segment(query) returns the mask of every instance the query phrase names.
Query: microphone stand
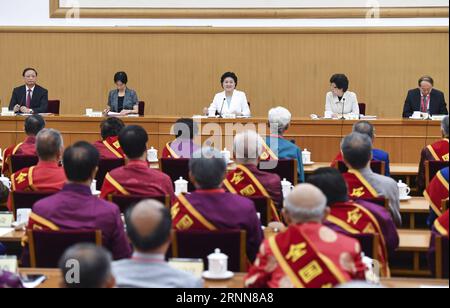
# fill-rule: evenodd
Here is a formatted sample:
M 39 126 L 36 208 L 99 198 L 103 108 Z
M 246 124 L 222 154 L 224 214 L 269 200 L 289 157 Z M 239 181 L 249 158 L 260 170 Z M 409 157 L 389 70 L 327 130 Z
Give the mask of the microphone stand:
M 223 118 L 222 112 L 223 110 L 224 105 L 226 98 L 226 96 L 223 100 L 220 112 L 219 114 L 219 118 Z
M 345 120 L 344 114 L 345 102 L 345 98 L 342 98 L 342 106 L 343 104 L 342 109 L 342 111 L 340 120 Z

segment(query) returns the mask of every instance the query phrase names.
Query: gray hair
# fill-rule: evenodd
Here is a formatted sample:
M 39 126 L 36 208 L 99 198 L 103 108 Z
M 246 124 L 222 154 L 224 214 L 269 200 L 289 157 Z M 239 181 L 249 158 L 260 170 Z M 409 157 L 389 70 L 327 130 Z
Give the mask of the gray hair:
M 234 144 L 235 156 L 238 161 L 245 164 L 254 163 L 256 164 L 263 151 L 263 140 L 260 135 L 255 132 L 256 131 L 248 130 L 247 131 L 237 134 L 234 139 Z
M 323 221 L 327 206 L 327 199 L 323 192 L 318 188 L 310 184 L 300 184 L 295 187 L 285 200 L 285 209 L 290 218 L 296 223 L 301 223 Z
M 226 173 L 227 167 L 226 163 L 221 153 L 214 149 L 205 147 L 199 150 L 193 154 L 193 158 L 190 160 L 189 165 L 190 172 L 201 189 L 215 189 L 220 187 L 222 183 Z
M 43 129 L 37 134 L 36 139 L 36 150 L 37 154 L 41 160 L 46 161 L 54 159 L 56 155 L 60 152 L 64 145 L 62 136 L 60 132 L 56 130 L 52 129 Z
M 353 168 L 358 170 L 366 167 L 372 158 L 372 141 L 368 135 L 355 132 L 348 135 L 342 140 L 341 145 L 341 149 L 344 158 L 347 163 Z
M 367 121 L 359 121 L 353 125 L 353 127 L 352 131 L 367 135 L 373 140 L 375 136 L 375 129 L 372 123 L 371 123 Z
M 292 116 L 290 112 L 286 108 L 282 107 L 275 107 L 277 108 L 270 109 L 268 115 L 271 132 L 271 133 L 282 134 L 287 130 L 291 121 Z
M 441 123 L 441 129 L 443 132 L 446 138 L 447 137 L 449 136 L 449 117 L 448 115 L 444 117 Z
M 303 223 L 313 221 L 319 221 L 323 220 L 327 202 L 326 201 L 327 200 L 325 197 L 325 202 L 322 203 L 313 209 L 308 209 L 292 205 L 288 200 L 285 200 L 285 208 L 288 212 L 290 217 L 297 223 Z

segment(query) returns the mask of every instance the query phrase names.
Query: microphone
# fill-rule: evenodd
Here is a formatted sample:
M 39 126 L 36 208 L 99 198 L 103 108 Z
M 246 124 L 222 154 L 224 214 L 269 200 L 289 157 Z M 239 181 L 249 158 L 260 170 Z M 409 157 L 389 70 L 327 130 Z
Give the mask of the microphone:
M 219 117 L 222 118 L 222 113 L 225 101 L 226 101 L 226 97 L 224 97 L 222 104 L 221 109 L 219 113 Z
M 341 120 L 345 120 L 344 113 L 345 102 L 345 98 L 343 96 L 342 101 L 342 107 Z

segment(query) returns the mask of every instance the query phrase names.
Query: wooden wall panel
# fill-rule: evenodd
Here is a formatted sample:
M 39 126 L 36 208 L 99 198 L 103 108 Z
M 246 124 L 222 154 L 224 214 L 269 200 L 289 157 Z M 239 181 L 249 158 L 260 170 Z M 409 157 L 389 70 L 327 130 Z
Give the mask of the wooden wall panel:
M 449 69 L 448 31 L 421 28 L 416 31 L 381 32 L 337 30 L 321 31 L 317 33 L 287 30 L 248 33 L 235 31 L 206 31 L 189 33 L 132 31 L 128 32 L 96 29 L 58 32 L 33 30 L 27 31 L 10 31 L 0 28 L 0 98 L 4 107 L 9 103 L 12 87 L 22 84 L 21 72 L 24 67 L 33 66 L 39 70 L 39 83 L 48 88 L 52 99 L 59 98 L 62 102 L 62 114 L 82 114 L 86 108 L 102 109 L 106 103 L 108 91 L 114 87 L 112 79 L 117 70 L 126 70 L 129 76 L 129 86 L 138 92 L 139 98 L 147 102 L 146 115 L 163 115 L 190 116 L 201 111 L 221 89 L 219 83 L 220 74 L 228 70 L 236 71 L 239 77 L 239 88 L 247 93 L 255 116 L 266 116 L 268 109 L 274 106 L 283 105 L 290 109 L 296 118 L 323 112 L 325 95 L 329 88 L 329 77 L 336 72 L 346 73 L 350 79 L 350 90 L 355 91 L 360 101 L 368 104 L 367 113 L 376 114 L 382 117 L 400 117 L 407 90 L 416 86 L 419 75 L 430 74 L 436 79 L 436 87 L 445 92 L 448 99 Z

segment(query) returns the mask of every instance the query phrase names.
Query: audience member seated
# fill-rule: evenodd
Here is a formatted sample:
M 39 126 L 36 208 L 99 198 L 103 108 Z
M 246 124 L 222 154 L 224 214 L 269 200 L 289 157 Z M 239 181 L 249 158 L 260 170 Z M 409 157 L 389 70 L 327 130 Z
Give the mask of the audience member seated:
M 353 132 L 357 132 L 359 133 L 368 135 L 371 139 L 373 144 L 376 136 L 375 131 L 373 124 L 367 121 L 359 121 L 353 125 Z M 390 177 L 390 165 L 389 154 L 383 150 L 374 148 L 372 151 L 372 159 L 375 161 L 381 161 L 385 162 L 385 175 Z M 343 161 L 342 153 L 340 152 L 332 162 L 331 167 L 336 168 L 339 161 Z
M 97 141 L 93 144 L 95 148 L 99 151 L 101 160 L 108 159 L 124 159 L 124 154 L 119 141 L 118 136 L 120 132 L 125 126 L 124 122 L 120 118 L 111 117 L 106 119 L 102 122 L 100 127 L 102 140 Z
M 236 170 L 229 172 L 224 181 L 224 186 L 227 191 L 247 197 L 258 196 L 263 196 L 271 199 L 272 216 L 276 221 L 280 221 L 278 209 L 282 207 L 282 195 L 281 180 L 278 175 L 262 171 L 257 168 L 259 162 L 259 158 L 262 152 L 264 140 L 254 131 L 246 131 L 236 135 L 234 140 L 235 160 L 237 165 Z
M 247 256 L 252 261 L 254 260 L 263 236 L 261 224 L 252 201 L 244 197 L 225 192 L 221 187 L 226 171 L 226 164 L 220 153 L 208 148 L 205 148 L 193 154 L 195 158 L 191 159 L 189 164 L 190 170 L 190 180 L 195 186 L 197 190 L 190 194 L 178 196 L 178 199 L 172 207 L 173 228 L 180 230 L 217 230 L 238 229 L 247 231 Z
M 347 188 L 345 181 L 343 177 L 338 170 L 331 168 L 322 168 L 315 171 L 308 179 L 308 183 L 320 188 L 327 198 L 328 207 L 330 208 L 330 213 L 326 218 L 324 224 L 337 232 L 349 235 L 354 234 L 380 234 L 381 241 L 378 253 L 381 259 L 382 267 L 384 276 L 390 276 L 389 269 L 389 255 L 393 254 L 399 245 L 399 238 L 397 230 L 390 213 L 384 208 L 379 205 L 360 200 L 355 201 L 349 200 Z
M 90 187 L 98 168 L 99 153 L 92 145 L 86 142 L 78 142 L 64 151 L 63 164 L 66 176 L 68 180 L 61 192 L 39 201 L 34 205 L 29 222 L 28 229 L 61 230 L 102 230 L 102 245 L 112 253 L 114 260 L 128 258 L 131 254 L 131 247 L 126 236 L 119 209 L 116 205 L 92 195 Z M 21 261 L 27 262 L 27 250 Z
M 278 107 L 270 110 L 268 115 L 271 135 L 266 138 L 265 144 L 263 144 L 264 150 L 261 156 L 261 161 L 284 159 L 295 159 L 298 163 L 298 177 L 300 182 L 304 182 L 305 180 L 302 155 L 302 150 L 290 141 L 283 137 L 284 133 L 288 130 L 291 120 L 291 113 L 286 109 L 282 107 Z
M 24 142 L 9 147 L 4 151 L 3 156 L 2 174 L 8 177 L 11 177 L 12 170 L 10 170 L 11 156 L 14 155 L 23 155 L 36 156 L 36 136 L 45 126 L 45 121 L 41 115 L 31 115 L 25 120 L 25 124 L 24 131 L 27 136 Z
M 449 117 L 447 116 L 442 120 L 441 125 L 442 139 L 431 144 L 422 149 L 420 161 L 419 166 L 418 183 L 417 183 L 419 191 L 423 191 L 426 187 L 425 172 L 425 161 L 442 161 L 449 162 Z
M 39 191 L 48 192 L 59 191 L 63 188 L 66 181 L 66 177 L 63 167 L 58 165 L 61 161 L 64 149 L 63 140 L 61 135 L 58 131 L 51 129 L 43 129 L 38 134 L 36 138 L 36 149 L 39 160 L 37 166 L 23 169 L 13 174 L 11 178 L 12 186 L 12 191 Z M 8 208 L 12 211 L 12 195 L 10 195 L 8 202 Z
M 436 219 L 443 214 L 442 202 L 449 199 L 449 167 L 446 167 L 438 172 L 431 182 L 427 188 L 423 193 L 430 205 L 430 215 L 428 221 L 428 225 L 431 227 Z
M 260 249 L 257 259 L 245 279 L 245 286 L 255 288 L 278 288 L 297 287 L 311 288 L 332 287 L 356 279 L 363 279 L 365 267 L 362 263 L 360 245 L 358 241 L 336 232 L 322 224 L 329 211 L 326 205 L 327 200 L 324 194 L 317 188 L 309 184 L 300 184 L 290 193 L 285 202 L 285 207 L 283 211 L 284 217 L 289 226 L 285 231 L 265 240 Z
M 173 142 L 167 143 L 165 147 L 162 152 L 162 158 L 171 158 L 175 159 L 182 158 L 192 158 L 193 153 L 194 153 L 201 148 L 198 145 L 194 143 L 194 139 L 198 134 L 198 128 L 197 124 L 192 119 L 182 118 L 177 120 L 173 127 L 173 134 L 177 137 Z
M 150 169 L 147 160 L 147 148 L 148 136 L 146 131 L 141 126 L 127 126 L 119 133 L 119 141 L 127 158 L 127 162 L 126 166 L 120 167 L 112 171 L 106 175 L 101 192 L 101 197 L 105 199 L 111 194 L 124 195 L 134 195 L 154 196 L 168 195 L 175 201 L 173 184 L 169 176 L 157 170 Z
M 8 272 L 4 271 L 0 269 L 0 289 L 10 289 L 14 288 L 15 289 L 24 288 L 24 287 L 20 279 L 20 277 L 15 274 Z
M 138 204 L 127 213 L 126 217 L 127 233 L 134 247 L 135 251 L 131 259 L 118 261 L 113 264 L 113 272 L 117 280 L 118 287 L 129 288 L 202 288 L 204 283 L 192 275 L 170 267 L 165 260 L 165 256 L 171 242 L 170 237 L 172 222 L 169 210 L 164 207 L 160 202 L 153 200 L 144 200 Z
M 343 158 L 345 163 L 349 169 L 348 172 L 343 175 L 348 187 L 350 199 L 385 198 L 389 200 L 389 208 L 394 221 L 399 228 L 402 224 L 402 219 L 400 213 L 399 191 L 397 183 L 391 178 L 382 175 L 376 174 L 370 169 L 370 164 L 372 157 L 372 141 L 367 135 L 358 133 L 352 133 L 344 138 L 341 144 L 341 150 L 343 154 Z
M 111 265 L 112 259 L 110 253 L 101 247 L 98 247 L 92 244 L 77 244 L 66 251 L 59 262 L 59 266 L 62 273 L 62 280 L 60 284 L 62 288 L 79 289 L 92 289 L 115 288 L 115 281 L 111 271 Z M 76 261 L 78 272 L 76 275 L 74 272 L 74 261 Z

